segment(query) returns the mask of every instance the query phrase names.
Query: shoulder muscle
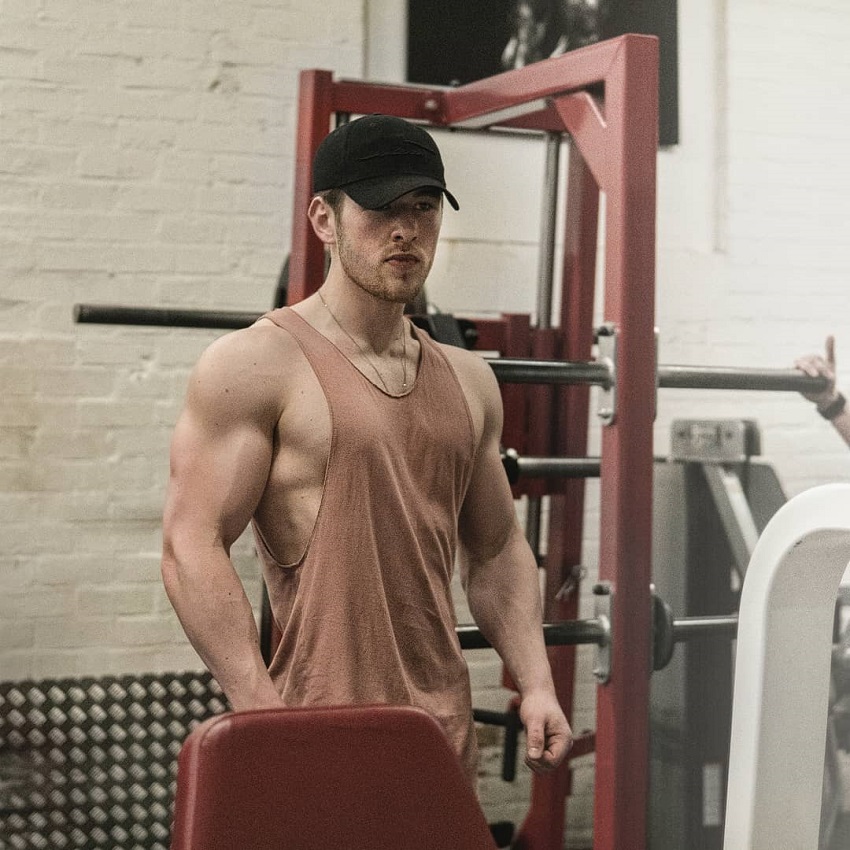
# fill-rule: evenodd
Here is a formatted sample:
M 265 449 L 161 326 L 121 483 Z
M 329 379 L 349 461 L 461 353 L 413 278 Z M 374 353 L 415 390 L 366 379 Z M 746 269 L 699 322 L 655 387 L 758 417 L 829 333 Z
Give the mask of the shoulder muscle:
M 454 369 L 471 409 L 479 439 L 488 437 L 498 439 L 501 435 L 503 420 L 502 400 L 498 383 L 492 368 L 479 354 L 453 346 L 441 345 L 441 349 L 445 354 Z
M 280 415 L 286 394 L 286 369 L 280 368 L 288 356 L 297 356 L 297 346 L 289 340 L 289 336 L 270 326 L 258 325 L 224 335 L 212 343 L 203 353 L 190 374 L 187 390 L 186 407 L 213 426 L 226 427 L 227 423 L 247 419 L 272 426 Z

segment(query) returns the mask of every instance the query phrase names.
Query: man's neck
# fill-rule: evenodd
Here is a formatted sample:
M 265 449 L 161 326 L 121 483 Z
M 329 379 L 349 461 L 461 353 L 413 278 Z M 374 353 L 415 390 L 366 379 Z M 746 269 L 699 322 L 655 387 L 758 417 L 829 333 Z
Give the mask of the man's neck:
M 336 325 L 339 329 L 355 338 L 360 343 L 366 345 L 379 356 L 386 352 L 399 339 L 403 326 L 404 305 L 379 298 L 365 291 L 355 283 L 347 279 L 342 280 L 330 273 L 316 296 L 316 306 L 314 315 L 325 313 L 320 330 Z

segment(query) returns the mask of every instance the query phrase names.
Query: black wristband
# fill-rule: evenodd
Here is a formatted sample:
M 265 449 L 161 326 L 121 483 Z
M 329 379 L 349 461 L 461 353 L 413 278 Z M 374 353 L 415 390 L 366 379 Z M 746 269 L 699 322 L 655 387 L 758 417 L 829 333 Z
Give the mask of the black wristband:
M 818 406 L 816 409 L 823 418 L 831 421 L 844 411 L 847 401 L 844 395 L 839 392 L 834 400 L 829 403 L 826 407 L 822 408 Z

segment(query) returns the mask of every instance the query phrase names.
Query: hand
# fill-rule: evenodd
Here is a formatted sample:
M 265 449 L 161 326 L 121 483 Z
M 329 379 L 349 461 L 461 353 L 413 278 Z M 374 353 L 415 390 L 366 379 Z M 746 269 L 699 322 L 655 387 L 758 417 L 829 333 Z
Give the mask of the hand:
M 835 344 L 834 336 L 830 335 L 826 337 L 825 350 L 825 357 L 815 354 L 807 355 L 795 361 L 795 367 L 813 377 L 825 377 L 829 381 L 826 389 L 819 392 L 800 392 L 807 399 L 813 402 L 819 407 L 825 407 L 837 397 L 835 382 L 836 377 Z
M 519 711 L 526 733 L 527 751 L 525 762 L 536 773 L 548 773 L 559 765 L 572 745 L 573 738 L 571 729 L 554 694 L 548 690 L 528 694 L 523 696 Z

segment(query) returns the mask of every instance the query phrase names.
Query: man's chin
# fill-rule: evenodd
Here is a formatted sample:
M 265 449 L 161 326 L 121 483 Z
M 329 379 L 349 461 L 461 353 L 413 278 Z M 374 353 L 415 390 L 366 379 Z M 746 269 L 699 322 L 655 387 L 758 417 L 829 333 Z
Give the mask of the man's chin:
M 388 302 L 404 305 L 415 301 L 421 292 L 424 286 L 424 280 L 420 280 L 414 283 L 412 282 L 404 282 L 384 288 L 380 292 L 374 293 L 380 298 Z

